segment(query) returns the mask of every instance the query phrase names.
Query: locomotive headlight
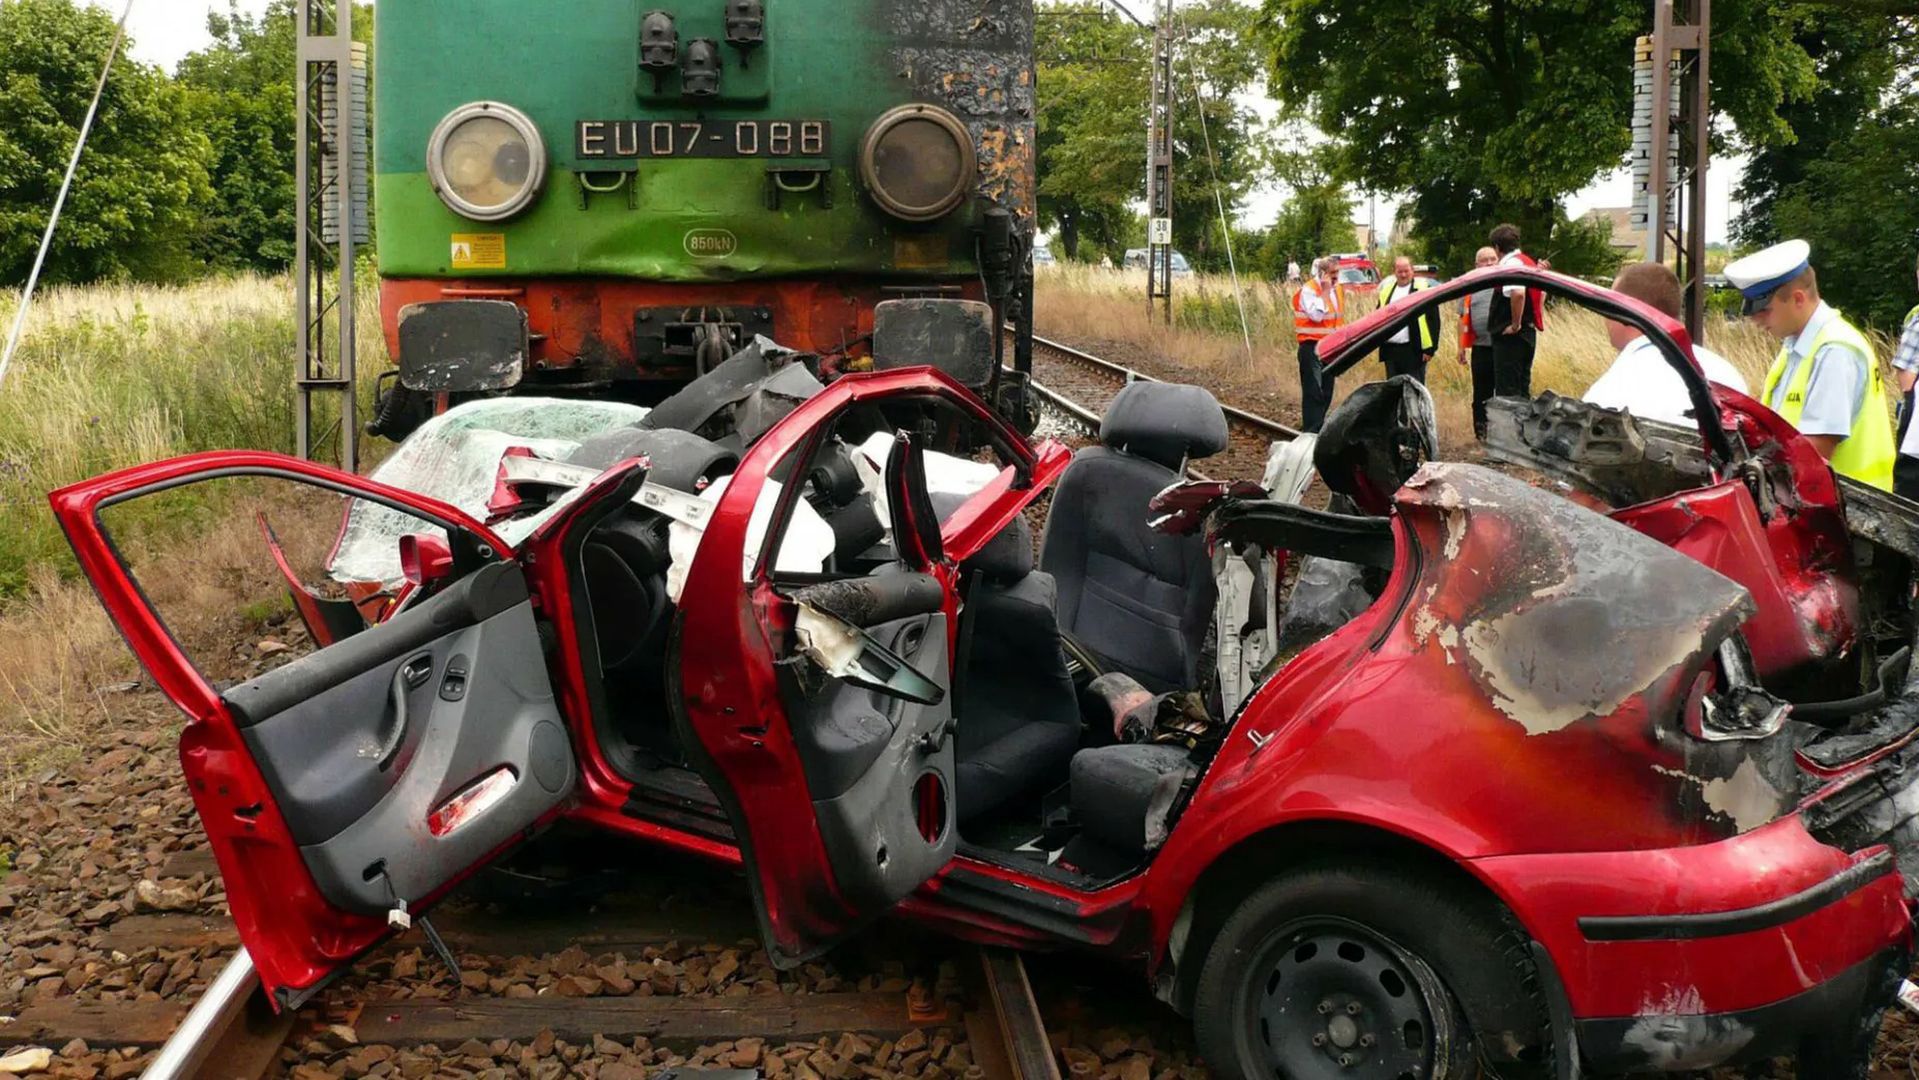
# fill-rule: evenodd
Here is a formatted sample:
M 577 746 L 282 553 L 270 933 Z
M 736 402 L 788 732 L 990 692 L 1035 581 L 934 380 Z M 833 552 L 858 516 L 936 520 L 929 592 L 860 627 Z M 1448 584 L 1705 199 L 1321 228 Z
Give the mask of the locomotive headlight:
M 442 119 L 431 134 L 427 150 L 427 169 L 435 190 L 450 209 L 463 216 L 478 221 L 501 221 L 523 211 L 539 194 L 547 169 L 547 154 L 538 129 L 524 113 L 500 102 L 483 101 L 460 106 Z
M 906 221 L 931 221 L 951 211 L 964 199 L 976 180 L 977 161 L 971 134 L 957 117 L 936 105 L 914 104 L 893 108 L 875 121 L 866 134 L 860 157 L 862 179 L 876 201 L 891 215 Z

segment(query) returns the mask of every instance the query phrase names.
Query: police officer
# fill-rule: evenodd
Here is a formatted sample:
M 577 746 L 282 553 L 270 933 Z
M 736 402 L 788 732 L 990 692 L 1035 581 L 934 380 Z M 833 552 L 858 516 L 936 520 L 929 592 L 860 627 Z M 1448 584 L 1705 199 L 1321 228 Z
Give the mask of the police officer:
M 1810 246 L 1803 240 L 1788 240 L 1726 265 L 1726 278 L 1743 293 L 1745 315 L 1783 343 L 1767 376 L 1761 400 L 1798 429 L 1839 473 L 1890 492 L 1892 487 L 1896 447 L 1887 392 L 1870 342 L 1819 296 L 1816 274 L 1809 264 Z
M 1436 352 L 1440 333 L 1439 315 L 1436 308 L 1428 308 L 1416 322 L 1418 338 L 1416 342 L 1412 339 L 1413 328 L 1403 326 L 1381 346 L 1379 352 L 1389 378 L 1403 374 L 1412 376 L 1421 383 L 1425 382 L 1428 365 Z M 1378 303 L 1381 308 L 1409 301 L 1417 291 L 1423 291 L 1429 287 L 1426 282 L 1416 279 L 1409 257 L 1401 256 L 1394 260 L 1394 275 L 1378 291 Z

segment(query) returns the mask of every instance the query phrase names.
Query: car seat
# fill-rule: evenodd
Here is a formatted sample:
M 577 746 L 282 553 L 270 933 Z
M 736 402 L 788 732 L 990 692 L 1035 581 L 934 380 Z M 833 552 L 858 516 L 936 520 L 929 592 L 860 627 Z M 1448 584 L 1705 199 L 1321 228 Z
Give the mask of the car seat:
M 1065 781 L 1068 764 L 1080 740 L 1079 711 L 1055 613 L 1056 587 L 1053 577 L 1033 569 L 1033 535 L 1023 516 L 1018 517 L 961 566 L 962 580 L 970 582 L 961 616 L 961 670 L 955 740 L 957 812 L 962 827 L 1029 799 L 1032 815 L 1038 816 L 1040 796 Z M 944 512 L 954 496 L 935 495 L 935 506 Z
M 1120 390 L 1100 423 L 1100 445 L 1079 450 L 1056 486 L 1041 544 L 1040 567 L 1057 580 L 1059 624 L 1066 634 L 1109 669 L 1127 672 L 1156 693 L 1197 685 L 1205 634 L 1217 595 L 1203 536 L 1170 536 L 1150 528 L 1148 503 L 1156 493 L 1183 478 L 1186 461 L 1216 454 L 1228 445 L 1225 414 L 1212 394 L 1198 386 L 1137 381 Z

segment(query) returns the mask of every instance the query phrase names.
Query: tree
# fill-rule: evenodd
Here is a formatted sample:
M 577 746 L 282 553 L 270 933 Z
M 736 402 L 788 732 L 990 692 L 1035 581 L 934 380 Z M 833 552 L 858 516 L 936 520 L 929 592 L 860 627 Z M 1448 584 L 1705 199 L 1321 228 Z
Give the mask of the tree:
M 1534 254 L 1550 262 L 1554 270 L 1573 276 L 1594 279 L 1608 279 L 1617 272 L 1624 259 L 1623 253 L 1612 245 L 1613 225 L 1611 220 L 1603 217 L 1571 219 L 1561 212 L 1548 245 L 1534 248 Z
M 1240 95 L 1258 85 L 1265 65 L 1253 35 L 1257 12 L 1236 0 L 1205 0 L 1175 10 L 1174 204 L 1174 241 L 1198 269 L 1225 271 L 1227 264 L 1221 209 L 1230 222 L 1255 181 L 1271 166 L 1266 133 L 1257 115 L 1237 102 Z
M 194 123 L 210 137 L 216 152 L 212 170 L 214 196 L 205 206 L 194 249 L 205 264 L 216 268 L 274 271 L 286 268 L 293 260 L 295 220 L 296 3 L 292 0 L 272 0 L 261 15 L 252 19 L 240 10 L 236 0 L 228 0 L 228 12 L 210 11 L 206 20 L 214 43 L 182 60 L 176 75 L 190 102 Z M 371 43 L 373 22 L 371 6 L 355 4 L 353 28 L 355 40 Z
M 1306 108 L 1331 140 L 1335 175 L 1377 192 L 1407 192 L 1431 253 L 1449 265 L 1468 265 L 1488 226 L 1504 218 L 1519 224 L 1531 248 L 1548 246 L 1561 198 L 1621 163 L 1630 143 L 1632 52 L 1635 38 L 1651 28 L 1644 0 L 1584 0 L 1576 4 L 1525 3 L 1519 0 L 1263 0 L 1258 34 L 1270 52 L 1273 90 L 1282 101 Z M 1774 23 L 1775 0 L 1722 0 L 1713 7 L 1714 52 L 1711 68 L 1715 105 L 1749 144 L 1774 143 L 1790 133 L 1774 114 L 1779 102 L 1809 94 L 1815 81 L 1810 59 Z
M 1144 175 L 1146 71 L 1149 33 L 1096 2 L 1042 7 L 1037 14 L 1036 39 L 1039 105 L 1037 123 L 1038 212 L 1041 224 L 1058 229 L 1061 249 L 1068 259 L 1080 259 L 1083 240 L 1118 262 L 1123 254 L 1126 227 L 1133 215 L 1130 204 L 1141 196 Z
M 194 243 L 206 265 L 222 268 L 284 269 L 294 255 L 295 6 L 292 0 L 274 0 L 260 17 L 252 20 L 238 9 L 237 0 L 230 0 L 228 13 L 209 12 L 207 22 L 214 44 L 181 60 L 176 77 L 189 99 L 195 125 L 209 136 L 216 151 L 211 169 L 213 195 L 206 205 Z
M 1909 94 L 1889 104 L 1835 143 L 1828 156 L 1809 165 L 1803 181 L 1790 187 L 1777 201 L 1773 216 L 1780 234 L 1801 237 L 1811 242 L 1822 293 L 1843 311 L 1895 333 L 1913 302 L 1915 256 L 1919 254 L 1919 173 L 1912 164 L 1919 159 L 1919 99 Z
M 1041 224 L 1058 229 L 1061 248 L 1068 258 L 1079 258 L 1082 239 L 1119 261 L 1124 232 L 1144 191 L 1151 33 L 1093 1 L 1042 6 L 1037 18 L 1039 215 Z M 1251 41 L 1252 11 L 1234 0 L 1206 0 L 1178 12 L 1175 21 L 1175 243 L 1197 266 L 1224 269 L 1226 260 L 1214 187 L 1229 214 L 1236 210 L 1264 162 L 1258 117 L 1234 101 L 1262 72 L 1262 59 Z
M 128 59 L 124 43 L 111 71 L 42 276 L 47 282 L 84 282 L 104 278 L 179 279 L 194 269 L 188 242 L 196 219 L 196 205 L 208 197 L 209 139 L 189 122 L 184 98 L 158 70 Z M 75 6 L 71 0 L 0 0 L 0 285 L 25 282 L 115 30 L 115 19 L 101 8 Z
M 1342 185 L 1333 178 L 1322 154 L 1312 149 L 1291 149 L 1272 154 L 1272 170 L 1293 192 L 1265 236 L 1258 265 L 1267 275 L 1278 276 L 1289 261 L 1297 261 L 1303 273 L 1309 273 L 1312 259 L 1337 251 L 1349 250 L 1354 244 L 1352 217 L 1355 204 Z M 1305 146 L 1305 138 L 1298 126 L 1283 127 L 1279 143 L 1293 147 Z
M 1803 12 L 1793 30 L 1794 39 L 1815 64 L 1818 86 L 1809 96 L 1782 104 L 1778 115 L 1791 128 L 1791 139 L 1757 149 L 1748 161 L 1735 193 L 1742 206 L 1733 233 L 1745 247 L 1763 247 L 1784 238 L 1774 222 L 1774 205 L 1790 189 L 1805 180 L 1809 168 L 1827 155 L 1865 120 L 1893 81 L 1903 51 L 1891 46 L 1904 36 L 1906 63 L 1911 61 L 1911 38 L 1919 28 L 1919 19 L 1900 20 L 1867 12 L 1811 7 Z

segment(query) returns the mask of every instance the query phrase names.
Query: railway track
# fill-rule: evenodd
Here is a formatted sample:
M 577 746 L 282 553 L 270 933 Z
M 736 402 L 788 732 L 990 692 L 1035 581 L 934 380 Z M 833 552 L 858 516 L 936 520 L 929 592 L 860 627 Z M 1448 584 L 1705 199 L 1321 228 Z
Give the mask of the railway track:
M 432 916 L 459 962 L 457 973 L 441 967 L 417 929 L 395 939 L 299 1011 L 272 1012 L 229 918 L 189 912 L 134 915 L 112 924 L 101 946 L 134 957 L 162 948 L 197 948 L 227 955 L 224 966 L 190 1008 L 180 1000 L 85 1000 L 67 996 L 28 1006 L 0 1032 L 0 1045 L 86 1046 L 132 1056 L 158 1048 L 141 1074 L 159 1080 L 193 1077 L 254 1080 L 267 1075 L 360 1075 L 387 1061 L 389 1074 L 413 1076 L 504 1067 L 508 1074 L 543 1075 L 544 1062 L 600 1061 L 600 1076 L 637 1077 L 661 1066 L 732 1068 L 801 1080 L 859 1077 L 866 1067 L 917 1075 L 936 1064 L 956 1080 L 1059 1080 L 1059 1069 L 1020 957 L 1004 950 L 931 952 L 912 941 L 881 940 L 865 950 L 891 958 L 863 974 L 811 964 L 798 973 L 777 976 L 756 957 L 755 920 L 731 874 L 697 864 L 667 864 L 658 869 L 691 885 L 656 891 L 644 883 L 598 905 L 591 920 L 457 900 Z M 199 849 L 174 858 L 168 876 L 215 873 L 208 851 Z
M 1047 413 L 1063 427 L 1092 439 L 1097 436 L 1100 416 L 1115 395 L 1130 381 L 1159 381 L 1148 375 L 1058 342 L 1034 336 L 1034 383 Z M 1258 479 L 1263 473 L 1271 443 L 1289 441 L 1301 434 L 1297 429 L 1263 416 L 1222 403 L 1228 421 L 1229 445 L 1224 452 L 1206 460 L 1206 471 L 1222 479 Z

